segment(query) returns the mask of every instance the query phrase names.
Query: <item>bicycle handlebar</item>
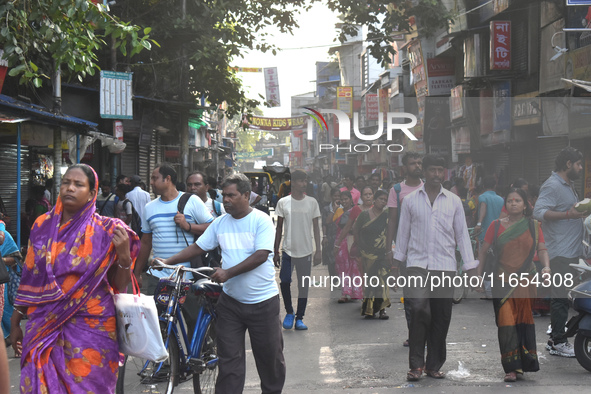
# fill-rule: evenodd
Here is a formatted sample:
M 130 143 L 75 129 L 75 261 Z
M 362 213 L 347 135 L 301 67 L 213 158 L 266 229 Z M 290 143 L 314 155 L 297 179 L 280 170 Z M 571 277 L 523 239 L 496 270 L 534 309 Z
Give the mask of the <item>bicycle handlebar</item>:
M 164 264 L 160 259 L 154 258 L 152 262 L 152 266 L 149 268 L 168 269 L 174 271 L 171 276 L 173 277 L 177 275 L 182 271 L 189 272 L 196 274 L 209 279 L 211 275 L 215 272 L 215 269 L 211 267 L 206 267 L 192 268 L 186 267 L 182 265 L 175 265 L 173 266 Z

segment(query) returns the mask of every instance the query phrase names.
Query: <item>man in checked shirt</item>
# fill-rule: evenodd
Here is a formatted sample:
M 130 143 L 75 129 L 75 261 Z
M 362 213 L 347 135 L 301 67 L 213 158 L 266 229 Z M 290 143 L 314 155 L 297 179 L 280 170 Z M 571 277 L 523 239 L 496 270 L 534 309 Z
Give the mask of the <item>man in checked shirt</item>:
M 446 338 L 451 319 L 453 288 L 450 282 L 456 271 L 456 262 L 455 251 L 458 246 L 464 263 L 463 270 L 469 270 L 469 275 L 473 275 L 478 264 L 474 257 L 461 201 L 459 197 L 442 187 L 442 183 L 446 164 L 445 159 L 439 155 L 429 154 L 423 158 L 424 185 L 405 197 L 401 212 L 394 257 L 394 264 L 406 264 L 407 276 L 407 297 L 404 302 L 410 302 L 409 359 L 410 370 L 407 374 L 407 381 L 418 381 L 424 371 L 428 376 L 438 379 L 444 378 L 445 374 L 440 370 L 446 359 Z M 427 344 L 427 356 L 425 362 L 425 344 Z M 449 279 L 441 281 L 444 276 Z

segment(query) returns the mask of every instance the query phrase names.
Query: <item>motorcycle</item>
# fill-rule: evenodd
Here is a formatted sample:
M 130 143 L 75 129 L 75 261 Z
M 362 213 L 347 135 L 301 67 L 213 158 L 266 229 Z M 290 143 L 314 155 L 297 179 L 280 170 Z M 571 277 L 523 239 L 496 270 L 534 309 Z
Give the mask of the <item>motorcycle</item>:
M 575 357 L 582 367 L 591 372 L 591 267 L 581 258 L 578 264 L 571 264 L 569 265 L 579 272 L 580 283 L 569 291 L 568 296 L 573 308 L 579 314 L 574 316 L 568 321 L 566 326 L 567 332 L 567 337 L 575 337 L 574 346 Z

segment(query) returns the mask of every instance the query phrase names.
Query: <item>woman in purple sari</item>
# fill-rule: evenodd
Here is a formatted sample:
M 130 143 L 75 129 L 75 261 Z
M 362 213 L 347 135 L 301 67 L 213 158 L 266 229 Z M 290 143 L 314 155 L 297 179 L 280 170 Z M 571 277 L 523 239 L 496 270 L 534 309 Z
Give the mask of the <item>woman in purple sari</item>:
M 125 291 L 139 250 L 139 238 L 121 220 L 99 216 L 95 211 L 98 179 L 93 169 L 87 165 L 78 164 L 70 167 L 63 176 L 58 199 L 55 208 L 38 218 L 32 228 L 28 251 L 18 292 L 11 324 L 11 336 L 15 351 L 22 351 L 20 392 L 25 393 L 115 393 L 119 358 L 113 289 Z M 29 317 L 23 339 L 20 321 L 25 314 Z

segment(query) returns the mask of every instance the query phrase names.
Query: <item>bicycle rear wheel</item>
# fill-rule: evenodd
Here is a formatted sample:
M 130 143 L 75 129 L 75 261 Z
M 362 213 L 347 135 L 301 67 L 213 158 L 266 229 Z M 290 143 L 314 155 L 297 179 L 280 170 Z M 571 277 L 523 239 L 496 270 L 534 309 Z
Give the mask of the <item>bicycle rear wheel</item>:
M 215 330 L 215 324 L 211 321 L 206 331 L 203 347 L 201 353 L 201 359 L 204 363 L 203 368 L 199 373 L 194 372 L 193 377 L 193 386 L 195 394 L 213 394 L 215 391 L 215 385 L 218 373 L 217 337 Z
M 119 368 L 119 375 L 116 393 L 119 394 L 140 392 L 147 393 L 172 394 L 174 389 L 179 384 L 179 345 L 175 336 L 171 334 L 168 340 L 167 348 L 169 355 L 168 359 L 161 363 L 156 363 L 152 361 L 132 356 L 127 356 L 123 366 Z M 161 322 L 161 330 L 165 344 L 167 329 L 166 324 Z

